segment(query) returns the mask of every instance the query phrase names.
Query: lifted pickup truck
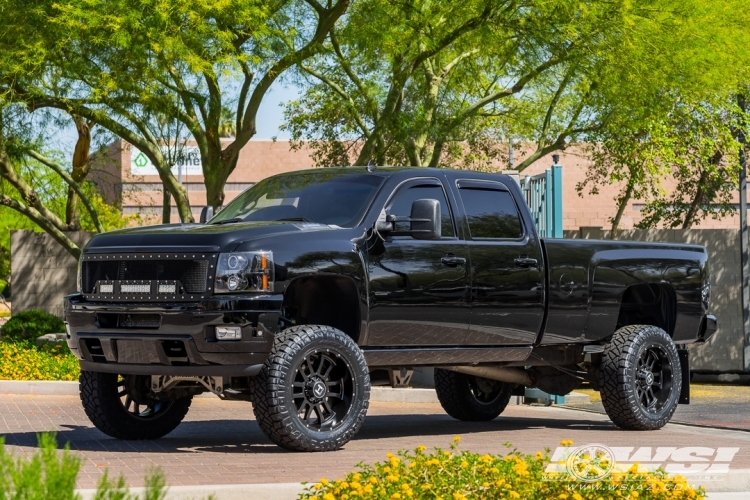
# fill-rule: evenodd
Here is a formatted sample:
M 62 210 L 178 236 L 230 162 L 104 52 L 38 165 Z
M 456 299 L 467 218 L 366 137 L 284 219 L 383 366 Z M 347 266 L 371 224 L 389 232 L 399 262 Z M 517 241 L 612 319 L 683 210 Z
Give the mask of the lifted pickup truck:
M 172 431 L 186 415 L 193 396 L 209 390 L 222 398 L 251 401 L 259 426 L 274 443 L 293 450 L 316 451 L 339 449 L 358 432 L 367 411 L 371 383 L 400 384 L 413 367 L 434 367 L 437 396 L 448 415 L 467 421 L 493 420 L 504 410 L 511 396 L 529 386 L 562 396 L 586 381 L 601 391 L 604 406 L 613 423 L 625 429 L 658 429 L 670 421 L 678 403 L 689 402 L 688 344 L 705 341 L 716 330 L 716 319 L 708 313 L 710 288 L 706 249 L 691 245 L 539 238 L 517 184 L 508 176 L 442 169 L 349 167 L 306 170 L 267 178 L 244 192 L 213 218 L 205 208 L 199 224 L 178 224 L 118 230 L 93 237 L 81 256 L 78 293 L 66 297 L 65 312 L 70 347 L 81 362 L 80 392 L 84 408 L 94 425 L 108 435 L 123 439 L 156 439 Z

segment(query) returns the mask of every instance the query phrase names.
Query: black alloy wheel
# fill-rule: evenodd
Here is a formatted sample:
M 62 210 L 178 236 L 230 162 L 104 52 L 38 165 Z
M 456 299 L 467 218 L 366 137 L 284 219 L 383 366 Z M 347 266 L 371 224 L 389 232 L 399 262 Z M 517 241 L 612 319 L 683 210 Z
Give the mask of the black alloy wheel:
M 293 397 L 297 410 L 297 416 L 307 428 L 317 432 L 334 430 L 343 424 L 351 408 L 355 393 L 353 381 L 353 372 L 346 360 L 337 353 L 332 353 L 327 349 L 323 352 L 313 349 L 310 353 L 303 357 L 296 369 L 295 379 L 292 385 L 293 389 Z
M 260 373 L 253 380 L 253 410 L 261 430 L 277 445 L 296 451 L 328 451 L 341 448 L 358 432 L 364 420 L 369 403 L 370 384 L 369 373 L 362 351 L 352 339 L 343 332 L 332 327 L 323 325 L 301 325 L 286 329 L 276 336 L 272 350 Z
M 434 379 L 437 396 L 442 407 L 451 417 L 464 421 L 489 421 L 499 416 L 509 404 L 514 385 L 498 381 L 443 369 L 436 368 L 434 372 Z
M 123 409 L 130 414 L 133 418 L 146 420 L 155 418 L 164 413 L 173 405 L 174 401 L 157 401 L 139 394 L 148 394 L 148 385 L 150 377 L 129 375 L 130 376 L 117 375 L 117 390 Z M 144 393 L 144 384 L 146 390 Z
M 119 439 L 132 440 L 157 439 L 171 432 L 181 423 L 188 411 L 192 400 L 192 396 L 169 401 L 157 401 L 150 397 L 149 376 L 120 375 L 100 372 L 82 371 L 79 381 L 80 396 L 84 410 L 93 424 L 105 434 Z
M 642 349 L 636 366 L 636 381 L 635 388 L 637 397 L 642 409 L 647 412 L 657 414 L 662 411 L 670 398 L 673 381 L 673 366 L 665 349 L 657 344 L 647 348 Z
M 617 330 L 605 348 L 599 372 L 599 384 L 604 408 L 611 420 L 618 426 L 625 429 L 640 430 L 652 430 L 660 428 L 667 424 L 676 410 L 682 385 L 682 373 L 677 349 L 669 335 L 659 327 L 648 325 L 630 325 Z

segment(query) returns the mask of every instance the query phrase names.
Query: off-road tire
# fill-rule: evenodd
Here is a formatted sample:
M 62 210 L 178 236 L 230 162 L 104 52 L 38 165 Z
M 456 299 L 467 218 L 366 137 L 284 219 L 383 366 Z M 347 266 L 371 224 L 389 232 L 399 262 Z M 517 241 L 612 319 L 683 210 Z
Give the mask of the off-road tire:
M 97 429 L 114 438 L 126 440 L 150 440 L 160 438 L 170 433 L 181 423 L 188 411 L 192 401 L 192 396 L 173 401 L 163 402 L 166 406 L 162 411 L 148 418 L 140 418 L 127 411 L 123 405 L 118 394 L 118 374 L 82 371 L 79 380 L 80 397 L 85 413 Z
M 437 396 L 441 405 L 448 415 L 456 419 L 464 421 L 487 421 L 495 419 L 502 413 L 510 401 L 513 385 L 506 383 L 485 379 L 453 371 L 436 368 L 434 372 L 434 379 Z M 494 385 L 498 389 L 492 393 L 491 399 L 484 401 L 480 400 L 472 389 L 478 380 Z
M 655 326 L 645 325 L 630 325 L 617 330 L 603 352 L 599 383 L 603 406 L 610 419 L 620 428 L 634 430 L 654 430 L 660 428 L 667 424 L 676 410 L 683 381 L 678 353 L 673 341 L 665 331 Z M 663 401 L 651 411 L 646 410 L 642 397 L 641 381 L 644 377 L 639 377 L 639 360 L 650 350 L 662 353 L 664 358 L 658 365 L 669 366 L 669 376 L 661 375 L 664 390 L 659 389 L 655 392 Z
M 253 410 L 261 430 L 276 444 L 287 449 L 297 451 L 327 451 L 339 449 L 355 436 L 363 422 L 369 405 L 370 385 L 369 372 L 362 352 L 355 342 L 343 332 L 328 326 L 302 325 L 286 329 L 276 336 L 272 350 L 260 373 L 253 380 Z M 299 384 L 300 365 L 312 357 L 326 355 L 345 365 L 349 372 L 351 394 L 347 408 L 330 430 L 314 430 L 298 415 L 305 410 L 297 407 L 295 401 L 300 401 L 299 394 L 295 400 L 295 383 Z M 340 404 L 347 404 L 342 401 L 335 408 L 341 408 Z

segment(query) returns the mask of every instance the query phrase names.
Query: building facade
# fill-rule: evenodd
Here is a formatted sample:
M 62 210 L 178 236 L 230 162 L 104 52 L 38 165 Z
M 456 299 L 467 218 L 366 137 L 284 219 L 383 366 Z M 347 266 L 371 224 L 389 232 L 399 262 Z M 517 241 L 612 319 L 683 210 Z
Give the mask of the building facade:
M 107 201 L 122 208 L 124 214 L 140 214 L 145 223 L 159 223 L 162 219 L 162 185 L 156 170 L 142 153 L 122 140 L 107 147 L 106 161 L 97 162 L 92 172 L 92 179 L 104 194 Z M 608 229 L 617 210 L 616 199 L 622 188 L 619 184 L 598 186 L 599 194 L 578 193 L 577 186 L 586 179 L 591 162 L 585 157 L 582 148 L 573 146 L 559 153 L 563 172 L 563 225 L 565 230 L 576 230 L 582 227 L 600 227 Z M 288 140 L 250 140 L 241 151 L 236 169 L 230 175 L 225 187 L 225 203 L 229 202 L 246 189 L 261 180 L 275 174 L 313 167 L 311 151 L 304 147 L 292 151 Z M 202 207 L 206 205 L 206 191 L 203 180 L 200 156 L 195 144 L 187 144 L 180 152 L 172 152 L 177 159 L 173 172 L 186 187 L 194 218 L 198 219 Z M 632 229 L 642 218 L 643 201 L 635 199 L 628 204 L 620 223 L 620 229 Z M 739 228 L 739 214 L 717 220 L 708 218 L 693 228 L 730 229 Z M 550 155 L 537 161 L 520 173 L 520 177 L 542 173 L 554 163 Z M 173 203 L 171 219 L 174 223 L 180 221 Z M 667 178 L 663 186 L 668 191 L 675 187 Z M 516 151 L 516 157 L 523 157 L 524 148 Z M 506 169 L 508 165 L 497 165 L 498 172 Z

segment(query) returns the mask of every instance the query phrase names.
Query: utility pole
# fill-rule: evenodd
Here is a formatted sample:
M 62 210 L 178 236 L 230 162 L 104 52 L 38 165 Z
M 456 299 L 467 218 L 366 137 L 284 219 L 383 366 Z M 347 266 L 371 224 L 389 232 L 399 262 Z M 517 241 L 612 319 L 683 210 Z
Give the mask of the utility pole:
M 750 271 L 748 267 L 748 235 L 747 212 L 747 180 L 746 176 L 747 162 L 747 140 L 745 132 L 747 104 L 745 95 L 741 93 L 738 97 L 738 104 L 742 114 L 737 141 L 741 144 L 739 161 L 740 165 L 739 184 L 740 206 L 740 223 L 742 288 L 741 293 L 743 317 L 743 341 L 744 351 L 743 362 L 745 371 L 750 371 Z

